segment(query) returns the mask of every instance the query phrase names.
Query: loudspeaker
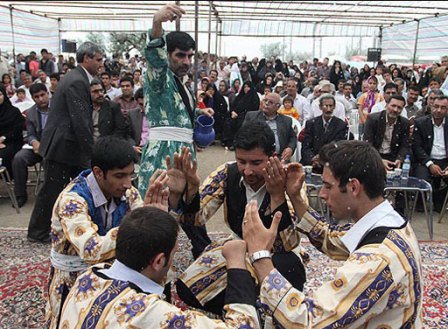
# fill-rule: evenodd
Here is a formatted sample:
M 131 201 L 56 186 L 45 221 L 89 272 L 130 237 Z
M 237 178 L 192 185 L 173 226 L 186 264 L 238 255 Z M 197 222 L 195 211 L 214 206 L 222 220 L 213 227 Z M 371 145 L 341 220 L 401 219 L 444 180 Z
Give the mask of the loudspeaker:
M 382 49 L 380 48 L 368 48 L 368 52 L 367 59 L 368 62 L 378 62 L 381 58 L 381 53 Z
M 62 48 L 62 52 L 75 53 L 76 53 L 77 47 L 77 46 L 76 42 L 69 41 L 65 39 L 63 39 L 61 40 Z

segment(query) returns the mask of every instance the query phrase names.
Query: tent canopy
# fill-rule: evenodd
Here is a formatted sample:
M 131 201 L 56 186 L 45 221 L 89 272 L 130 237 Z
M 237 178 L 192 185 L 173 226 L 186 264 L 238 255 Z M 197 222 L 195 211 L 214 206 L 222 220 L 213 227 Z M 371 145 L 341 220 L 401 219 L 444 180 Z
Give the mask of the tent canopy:
M 217 37 L 236 36 L 271 37 L 305 37 L 314 38 L 337 37 L 373 37 L 377 39 L 376 44 L 381 46 L 390 53 L 400 53 L 404 48 L 406 53 L 418 53 L 418 47 L 414 50 L 417 32 L 420 28 L 418 22 L 431 20 L 422 27 L 427 31 L 418 37 L 426 50 L 431 50 L 431 54 L 420 55 L 437 55 L 448 49 L 447 39 L 448 23 L 448 2 L 442 1 L 422 2 L 418 1 L 239 1 L 179 1 L 181 6 L 187 11 L 181 22 L 181 30 L 191 33 L 195 31 L 195 4 L 198 4 L 198 33 L 211 33 Z M 25 1 L 1 1 L 0 6 L 0 44 L 2 48 L 8 48 L 8 42 L 14 43 L 16 48 L 34 46 L 43 40 L 53 46 L 59 45 L 61 32 L 131 32 L 146 31 L 151 24 L 153 14 L 168 2 L 154 1 Z M 167 24 L 167 30 L 175 30 L 175 23 Z
M 448 2 L 440 1 L 421 2 L 415 1 L 300 1 L 197 1 L 199 6 L 198 11 L 200 21 L 208 21 L 210 12 L 212 22 L 226 23 L 243 22 L 250 25 L 262 22 L 270 23 L 268 29 L 237 30 L 238 25 L 234 24 L 232 29 L 228 32 L 234 35 L 249 34 L 255 36 L 260 33 L 276 35 L 287 34 L 290 30 L 281 28 L 287 23 L 319 25 L 336 25 L 362 27 L 385 27 L 394 24 L 400 24 L 424 18 L 448 14 Z M 57 20 L 61 18 L 61 31 L 73 31 L 73 21 L 89 21 L 104 22 L 100 24 L 76 24 L 76 31 L 99 31 L 102 26 L 115 27 L 121 31 L 138 31 L 143 30 L 138 22 L 151 20 L 154 13 L 168 2 L 148 1 L 128 1 L 122 2 L 98 1 L 2 1 L 1 6 L 11 6 L 15 9 Z M 194 20 L 195 1 L 180 1 L 180 5 L 186 10 L 186 20 Z M 313 31 L 308 31 L 311 37 Z M 123 24 L 124 20 L 129 24 Z M 111 31 L 105 29 L 101 31 Z

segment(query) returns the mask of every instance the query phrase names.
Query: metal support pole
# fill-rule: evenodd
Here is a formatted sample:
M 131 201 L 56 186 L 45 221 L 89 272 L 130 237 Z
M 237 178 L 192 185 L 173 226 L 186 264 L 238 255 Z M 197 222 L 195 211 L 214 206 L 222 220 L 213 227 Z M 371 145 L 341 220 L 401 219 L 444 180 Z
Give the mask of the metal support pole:
M 211 1 L 209 1 L 209 15 L 208 34 L 208 58 L 210 57 L 211 45 L 211 24 L 212 10 Z
M 214 51 L 216 59 L 218 56 L 217 57 L 218 51 L 218 31 L 219 25 L 219 21 L 217 18 L 216 22 L 215 37 L 215 49 Z
M 14 30 L 13 15 L 13 9 L 12 5 L 9 6 L 10 12 L 10 22 L 11 26 L 12 44 L 12 48 L 14 63 L 16 62 L 15 47 L 15 34 Z
M 318 57 L 322 58 L 322 37 L 320 37 L 320 48 L 319 46 L 320 56 Z
M 222 22 L 220 22 L 219 25 L 219 33 L 218 31 L 219 43 L 218 53 L 221 57 L 222 51 Z
M 175 23 L 175 27 L 176 31 L 180 31 L 180 18 L 178 18 L 180 17 L 176 18 Z M 175 1 L 175 4 L 178 6 L 180 6 L 180 1 Z
M 380 26 L 379 31 L 379 47 L 377 48 L 382 48 L 383 31 L 383 28 L 384 27 Z
M 195 34 L 196 50 L 194 56 L 194 66 L 193 73 L 194 91 L 194 95 L 197 95 L 197 90 L 198 86 L 197 82 L 198 62 L 198 51 L 199 47 L 198 42 L 198 34 L 199 14 L 199 1 L 197 0 L 195 2 Z
M 62 52 L 61 37 L 61 18 L 58 18 L 58 53 L 60 54 Z
M 316 57 L 316 39 L 315 41 L 316 35 L 317 23 L 314 23 L 313 32 L 313 58 Z
M 416 18 L 417 23 L 416 34 L 414 47 L 413 60 L 412 64 L 413 63 L 412 67 L 413 69 L 416 61 L 417 50 L 418 44 L 419 30 L 420 24 L 420 20 L 417 20 Z

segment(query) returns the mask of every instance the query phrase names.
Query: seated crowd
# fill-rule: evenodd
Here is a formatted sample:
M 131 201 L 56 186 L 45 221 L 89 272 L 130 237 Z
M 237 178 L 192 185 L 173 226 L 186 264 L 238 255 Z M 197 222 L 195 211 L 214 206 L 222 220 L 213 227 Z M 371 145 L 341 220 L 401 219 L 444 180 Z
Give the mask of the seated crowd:
M 441 181 L 448 183 L 448 133 L 445 122 L 448 112 L 448 97 L 441 91 L 448 78 L 448 62 L 444 56 L 441 65 L 419 70 L 379 62 L 374 69 L 366 65 L 360 72 L 336 60 L 331 66 L 327 58 L 296 64 L 273 58 L 247 60 L 202 53 L 196 76 L 173 65 L 172 55 L 191 59 L 195 45 L 184 47 L 175 43 L 182 39 L 176 32 L 163 36 L 161 24 L 185 13 L 179 6 L 169 4 L 156 12 L 145 56 L 105 59 L 100 47 L 87 41 L 67 63 L 61 54 L 56 61 L 45 48 L 39 61 L 34 51 L 28 56 L 18 55 L 13 68 L 17 75 L 3 74 L 0 98 L 0 156 L 14 183 L 14 192 L 20 208 L 27 202 L 28 167 L 43 161 L 46 178 L 29 222 L 28 240 L 51 244 L 47 318 L 50 328 L 102 327 L 281 328 L 301 327 L 310 328 L 335 327 L 422 328 L 422 278 L 419 245 L 409 221 L 402 217 L 398 195 L 395 210 L 383 196 L 387 171 L 401 167 L 407 156 L 412 160 L 411 174 L 433 183 L 436 210 L 440 210 L 446 191 Z M 152 150 L 148 146 L 160 137 L 160 129 L 155 129 L 148 115 L 149 102 L 159 95 L 162 103 L 167 93 L 193 118 L 195 107 L 213 115 L 216 137 L 224 147 L 235 151 L 235 162 L 221 164 L 200 184 L 194 147 L 182 146 L 157 161 L 164 162 L 151 173 L 143 192 L 136 189 L 135 168 Z M 313 297 L 303 294 L 308 256 L 301 245 L 301 233 L 308 237 L 313 246 L 333 259 L 344 261 L 332 280 L 312 292 Z M 336 221 L 331 223 L 309 206 L 303 166 L 312 166 L 314 172 L 322 175 L 323 186 L 319 193 Z M 192 243 L 194 262 L 177 278 L 170 280 L 180 226 Z M 211 242 L 204 226 L 223 204 L 225 223 L 233 233 L 227 238 Z M 185 304 L 195 309 L 182 309 L 170 303 L 172 289 Z M 164 90 L 146 88 L 164 73 Z M 182 125 L 167 142 L 177 141 L 184 131 Z M 160 64 L 160 72 L 154 73 L 153 62 Z M 189 91 L 196 88 L 199 92 L 193 96 Z M 163 112 L 159 121 L 168 120 Z

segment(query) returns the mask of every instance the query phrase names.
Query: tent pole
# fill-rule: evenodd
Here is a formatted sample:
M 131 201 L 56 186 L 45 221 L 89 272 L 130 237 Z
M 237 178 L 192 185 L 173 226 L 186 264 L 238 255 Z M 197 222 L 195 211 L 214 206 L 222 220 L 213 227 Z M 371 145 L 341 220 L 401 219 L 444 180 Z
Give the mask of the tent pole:
M 384 27 L 380 26 L 379 31 L 379 47 L 377 48 L 382 48 L 382 44 L 383 32 L 383 28 Z
M 212 10 L 211 1 L 209 1 L 209 13 L 208 17 L 209 21 L 208 28 L 208 56 L 210 56 L 211 46 L 211 24 Z
M 219 25 L 219 21 L 217 18 L 216 22 L 215 37 L 215 49 L 214 54 L 215 52 L 215 56 L 217 59 L 218 49 L 218 31 Z
M 12 5 L 9 6 L 10 12 L 10 21 L 11 27 L 12 39 L 12 43 L 13 47 L 12 49 L 14 62 L 14 64 L 16 60 L 15 49 L 15 34 L 14 30 L 13 15 L 13 9 Z
M 417 50 L 418 44 L 419 30 L 420 24 L 420 20 L 416 19 L 417 23 L 416 34 L 414 47 L 413 60 L 412 65 L 412 67 L 413 69 L 416 61 Z
M 61 50 L 61 18 L 58 18 L 58 49 L 59 55 L 62 51 Z
M 199 9 L 199 4 L 198 0 L 196 0 L 195 3 L 195 32 L 196 50 L 194 56 L 194 63 L 193 76 L 194 90 L 194 94 L 196 97 L 198 86 L 197 82 L 198 62 L 198 48 L 199 50 L 198 41 L 198 31 L 199 17 L 198 13 Z
M 175 23 L 175 27 L 176 31 L 180 31 L 180 19 L 178 18 L 176 18 Z M 180 1 L 175 1 L 175 4 L 178 6 L 180 6 Z
M 220 25 L 218 34 L 219 38 L 219 54 L 221 57 L 222 51 L 222 22 L 220 22 L 219 25 L 219 27 Z

